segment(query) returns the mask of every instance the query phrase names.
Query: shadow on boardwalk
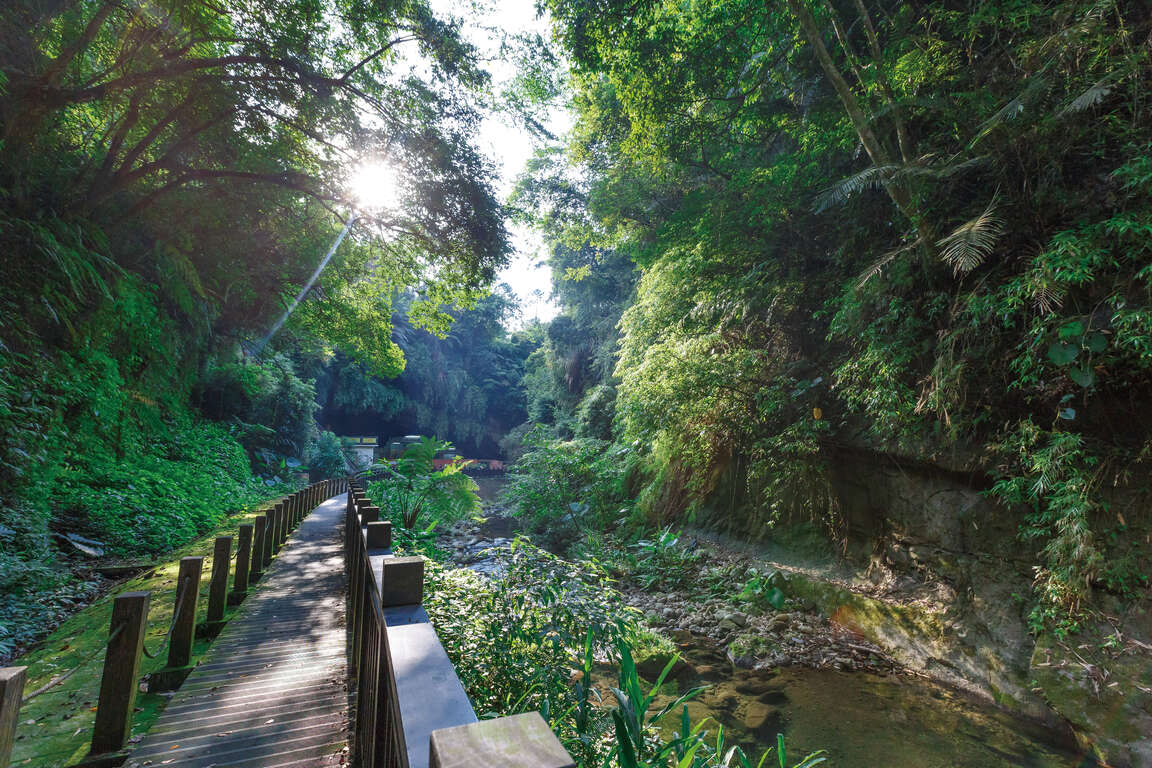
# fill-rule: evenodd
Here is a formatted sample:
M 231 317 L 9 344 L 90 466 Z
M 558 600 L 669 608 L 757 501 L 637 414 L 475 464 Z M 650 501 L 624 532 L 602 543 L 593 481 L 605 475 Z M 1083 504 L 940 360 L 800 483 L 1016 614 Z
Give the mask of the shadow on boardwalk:
M 325 501 L 300 525 L 241 608 L 132 753 L 127 766 L 150 766 L 240 768 L 275 766 L 335 766 L 347 762 L 348 724 L 345 616 L 345 578 L 340 527 L 346 506 L 342 495 Z

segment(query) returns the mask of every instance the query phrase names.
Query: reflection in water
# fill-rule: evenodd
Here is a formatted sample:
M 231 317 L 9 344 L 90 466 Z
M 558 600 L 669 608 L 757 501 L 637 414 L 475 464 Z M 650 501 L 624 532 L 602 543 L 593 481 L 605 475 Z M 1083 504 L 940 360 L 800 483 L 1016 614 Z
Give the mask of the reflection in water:
M 707 690 L 688 705 L 693 722 L 708 716 L 725 726 L 727 743 L 740 743 L 755 761 L 765 749 L 774 744 L 778 731 L 785 734 L 790 754 L 797 758 L 817 749 L 827 750 L 828 765 L 837 768 L 989 768 L 993 766 L 1018 766 L 1022 768 L 1082 768 L 1096 763 L 1059 743 L 1058 735 L 1041 726 L 1012 716 L 986 703 L 923 679 L 794 667 L 762 671 L 734 669 L 720 653 L 704 645 L 680 649 L 694 672 L 686 671 L 666 692 L 706 684 Z M 664 724 L 670 733 L 676 727 L 678 713 Z

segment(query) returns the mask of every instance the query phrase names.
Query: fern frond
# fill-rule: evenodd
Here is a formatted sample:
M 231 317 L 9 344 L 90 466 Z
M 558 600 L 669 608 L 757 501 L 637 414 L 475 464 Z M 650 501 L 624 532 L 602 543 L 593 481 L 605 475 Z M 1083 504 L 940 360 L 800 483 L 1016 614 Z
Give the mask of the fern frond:
M 819 213 L 834 205 L 840 204 L 867 189 L 880 187 L 890 179 L 895 172 L 899 170 L 899 166 L 889 165 L 887 166 L 873 166 L 840 181 L 817 195 L 813 205 L 815 212 Z
M 994 247 L 997 240 L 1003 232 L 1003 222 L 996 213 L 996 198 L 995 195 L 982 214 L 957 227 L 953 232 L 937 242 L 937 246 L 941 248 L 941 258 L 953 267 L 954 274 L 958 276 L 966 274 L 981 264 Z

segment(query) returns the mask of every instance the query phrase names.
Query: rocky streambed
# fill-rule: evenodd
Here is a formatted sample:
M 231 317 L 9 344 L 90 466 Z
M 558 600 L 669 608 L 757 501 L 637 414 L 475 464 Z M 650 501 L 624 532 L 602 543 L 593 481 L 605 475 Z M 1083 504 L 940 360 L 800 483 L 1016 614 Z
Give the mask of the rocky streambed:
M 687 706 L 694 723 L 710 718 L 710 731 L 723 724 L 729 743 L 741 744 L 754 760 L 783 732 L 795 756 L 818 749 L 826 750 L 829 764 L 842 768 L 874 768 L 879 765 L 913 768 L 984 768 L 1003 765 L 1030 768 L 1070 768 L 1097 764 L 1079 752 L 1070 736 L 998 708 L 989 701 L 912 673 L 876 644 L 826 614 L 798 588 L 781 611 L 741 610 L 720 596 L 705 598 L 675 590 L 646 590 L 626 579 L 619 585 L 626 600 L 674 642 L 680 659 L 670 674 L 659 705 L 692 688 L 703 689 Z M 437 543 L 457 564 L 498 578 L 501 566 L 495 552 L 512 544 L 519 521 L 497 513 L 483 523 L 459 522 L 440 535 Z M 667 660 L 656 657 L 640 663 L 640 675 L 653 682 Z M 605 700 L 611 700 L 612 670 L 604 669 L 600 687 Z M 672 717 L 666 727 L 675 729 Z

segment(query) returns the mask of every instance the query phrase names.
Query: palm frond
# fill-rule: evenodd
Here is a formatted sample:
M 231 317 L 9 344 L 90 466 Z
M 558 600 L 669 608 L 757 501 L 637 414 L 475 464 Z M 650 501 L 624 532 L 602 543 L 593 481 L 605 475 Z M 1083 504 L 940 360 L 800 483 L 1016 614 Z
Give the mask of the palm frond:
M 994 247 L 996 242 L 1003 232 L 1003 222 L 996 212 L 996 195 L 984 211 L 978 216 L 957 227 L 953 232 L 937 242 L 937 246 L 941 248 L 941 258 L 953 267 L 954 274 L 958 276 L 966 274 L 981 264 Z
M 1039 102 L 1051 87 L 1051 80 L 1039 74 L 1032 77 L 1022 91 L 1015 97 L 1008 102 L 990 118 L 979 126 L 976 135 L 969 144 L 970 149 L 997 128 L 1021 115 L 1024 111 Z
M 1107 76 L 1095 83 L 1066 106 L 1058 113 L 1057 117 L 1063 117 L 1090 109 L 1100 103 L 1112 92 L 1114 86 L 1110 81 L 1112 76 Z
M 894 176 L 899 177 L 926 177 L 936 179 L 947 179 L 966 172 L 985 163 L 990 159 L 990 155 L 978 155 L 962 162 L 950 163 L 938 166 L 923 164 L 908 164 L 899 169 Z
M 857 277 L 856 288 L 861 289 L 870 279 L 881 272 L 883 268 L 901 254 L 916 247 L 920 241 L 914 241 L 881 256 L 863 272 Z
M 873 166 L 840 181 L 817 195 L 813 203 L 814 210 L 818 213 L 823 211 L 834 205 L 842 204 L 852 197 L 867 189 L 880 187 L 885 183 L 899 170 L 899 166 L 889 165 L 885 166 Z
M 1032 298 L 1038 312 L 1042 314 L 1049 314 L 1062 306 L 1065 294 L 1064 288 L 1045 276 L 1034 280 L 1031 288 Z

